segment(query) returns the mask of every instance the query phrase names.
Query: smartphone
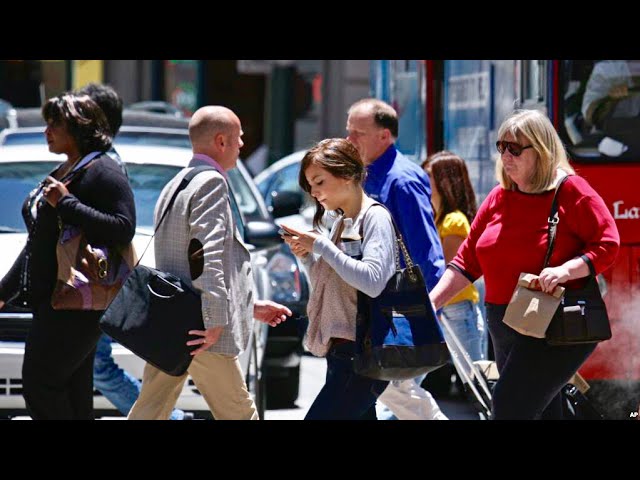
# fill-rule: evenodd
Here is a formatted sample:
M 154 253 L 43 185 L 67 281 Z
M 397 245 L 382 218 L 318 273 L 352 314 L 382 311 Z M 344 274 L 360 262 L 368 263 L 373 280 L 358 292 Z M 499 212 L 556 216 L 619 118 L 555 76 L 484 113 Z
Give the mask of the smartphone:
M 294 235 L 287 231 L 282 228 L 281 227 L 278 231 L 278 234 L 282 236 L 292 236 Z

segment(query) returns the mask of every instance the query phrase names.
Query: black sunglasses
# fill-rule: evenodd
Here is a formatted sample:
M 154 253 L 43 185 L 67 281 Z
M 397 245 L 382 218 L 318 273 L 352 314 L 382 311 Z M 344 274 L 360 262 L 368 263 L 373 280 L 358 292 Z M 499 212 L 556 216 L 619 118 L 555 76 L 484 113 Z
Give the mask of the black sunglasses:
M 496 147 L 499 153 L 502 154 L 507 150 L 514 156 L 516 157 L 520 156 L 523 150 L 534 147 L 532 145 L 524 146 L 524 147 L 515 142 L 501 141 L 496 141 Z

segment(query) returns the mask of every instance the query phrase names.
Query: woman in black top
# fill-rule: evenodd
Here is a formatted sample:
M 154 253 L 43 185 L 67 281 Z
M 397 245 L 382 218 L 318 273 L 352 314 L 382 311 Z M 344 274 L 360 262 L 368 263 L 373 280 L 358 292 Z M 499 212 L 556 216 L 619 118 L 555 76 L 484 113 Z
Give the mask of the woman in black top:
M 33 324 L 26 341 L 23 368 L 23 393 L 29 413 L 33 419 L 93 419 L 93 361 L 96 344 L 100 335 L 99 320 L 103 312 L 92 310 L 52 310 L 51 299 L 57 275 L 56 244 L 62 223 L 81 227 L 89 243 L 107 246 L 124 246 L 132 240 L 135 229 L 135 209 L 133 193 L 122 170 L 106 153 L 111 147 L 111 137 L 106 119 L 102 111 L 90 97 L 65 94 L 51 99 L 43 107 L 42 112 L 47 125 L 45 135 L 50 152 L 67 155 L 67 160 L 53 171 L 26 199 L 22 212 L 29 232 L 27 245 L 5 277 L 0 282 L 0 307 L 20 293 L 22 298 L 28 298 L 33 312 Z M 67 185 L 59 180 L 71 175 L 73 179 Z M 82 168 L 89 158 L 94 159 L 87 168 Z

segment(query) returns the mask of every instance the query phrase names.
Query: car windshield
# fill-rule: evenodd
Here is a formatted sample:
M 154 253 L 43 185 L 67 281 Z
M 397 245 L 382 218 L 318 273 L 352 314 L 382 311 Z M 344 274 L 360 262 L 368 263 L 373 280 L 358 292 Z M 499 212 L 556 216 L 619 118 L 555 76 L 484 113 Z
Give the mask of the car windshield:
M 21 214 L 22 205 L 29 193 L 57 166 L 59 162 L 8 162 L 0 164 L 0 206 L 0 233 L 27 232 Z
M 117 136 L 114 145 L 116 148 L 120 145 L 147 145 L 160 146 L 179 147 L 191 149 L 191 144 L 188 135 L 181 133 L 166 132 L 130 131 L 121 131 Z M 3 144 L 7 146 L 20 145 L 32 145 L 36 144 L 46 145 L 44 133 L 40 131 L 34 131 L 30 132 L 23 132 L 11 133 L 5 136 Z
M 58 162 L 7 162 L 0 164 L 0 200 L 2 207 L 0 211 L 0 233 L 15 232 L 27 233 L 21 214 L 22 204 L 31 190 L 55 168 Z M 153 226 L 153 215 L 155 204 L 164 185 L 176 175 L 180 168 L 176 166 L 148 165 L 129 164 L 127 168 L 132 188 L 134 192 L 136 209 L 137 227 L 151 230 Z
M 0 228 L 0 233 L 11 233 L 15 232 L 26 233 L 26 229 L 21 214 L 22 205 L 30 191 L 56 167 L 57 162 L 29 162 L 7 162 L 0 164 Z M 154 208 L 157 200 L 164 186 L 180 171 L 182 167 L 151 164 L 136 164 L 128 163 L 127 167 L 130 183 L 134 192 L 137 222 L 137 228 L 147 233 L 152 233 Z M 260 218 L 260 208 L 251 190 L 239 170 L 235 169 L 229 172 L 231 187 L 234 192 L 239 208 L 246 220 Z

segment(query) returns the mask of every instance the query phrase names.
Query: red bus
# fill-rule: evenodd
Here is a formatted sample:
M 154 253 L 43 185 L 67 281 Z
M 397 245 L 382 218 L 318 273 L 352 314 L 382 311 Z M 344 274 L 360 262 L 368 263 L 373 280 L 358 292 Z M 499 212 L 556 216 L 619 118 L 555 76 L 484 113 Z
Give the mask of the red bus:
M 640 402 L 640 61 L 577 60 L 378 60 L 371 63 L 371 88 L 374 95 L 394 105 L 400 116 L 399 148 L 419 163 L 428 154 L 444 148 L 460 155 L 467 161 L 476 192 L 481 202 L 496 183 L 494 172 L 496 132 L 504 118 L 515 108 L 537 108 L 547 113 L 560 134 L 576 172 L 585 178 L 604 199 L 617 223 L 621 238 L 621 248 L 615 265 L 604 274 L 606 289 L 605 297 L 614 335 L 611 340 L 601 343 L 580 371 L 592 387 L 588 395 L 605 413 L 608 418 L 629 418 Z

